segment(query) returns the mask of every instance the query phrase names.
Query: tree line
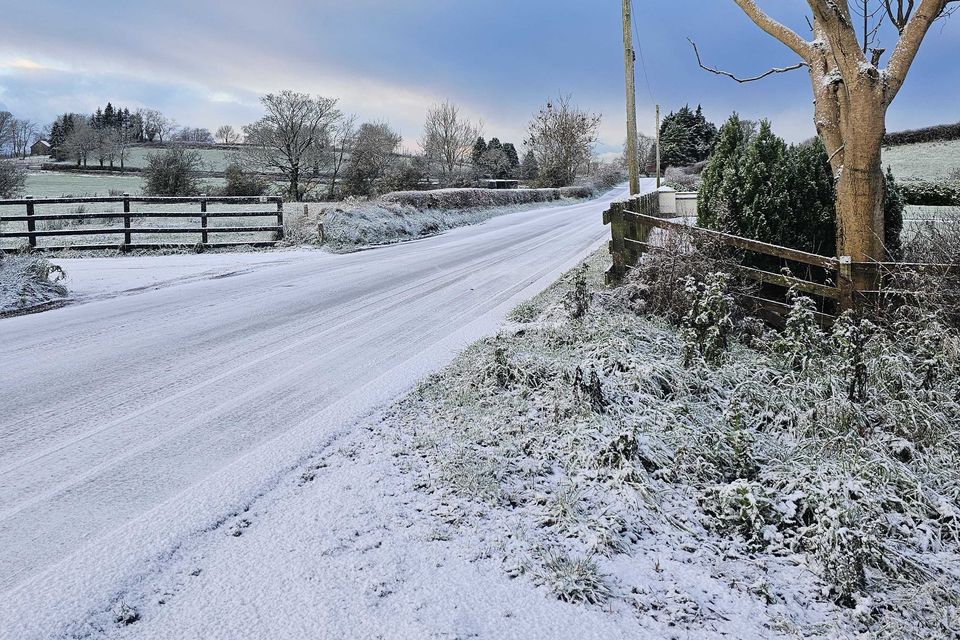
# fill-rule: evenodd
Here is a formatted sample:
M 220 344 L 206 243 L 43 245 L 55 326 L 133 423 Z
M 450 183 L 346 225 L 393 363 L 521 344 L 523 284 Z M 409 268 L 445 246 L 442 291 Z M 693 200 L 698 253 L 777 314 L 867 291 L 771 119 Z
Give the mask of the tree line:
M 244 145 L 237 160 L 228 167 L 226 192 L 232 195 L 255 195 L 269 187 L 263 176 L 274 176 L 283 181 L 285 196 L 293 200 L 375 195 L 389 191 L 468 186 L 483 178 L 517 178 L 538 186 L 567 186 L 592 169 L 591 158 L 601 117 L 576 107 L 568 95 L 548 102 L 530 119 L 522 162 L 515 143 L 483 138 L 481 127 L 464 116 L 460 108 L 448 100 L 428 107 L 418 155 L 401 154 L 402 135 L 385 121 L 358 122 L 358 118 L 341 110 L 337 99 L 286 90 L 261 97 L 264 116 L 243 128 Z M 189 191 L 203 188 L 196 180 L 180 179 L 202 168 L 202 160 L 196 151 L 173 149 L 151 158 L 144 172 L 148 191 L 159 193 L 174 186 Z

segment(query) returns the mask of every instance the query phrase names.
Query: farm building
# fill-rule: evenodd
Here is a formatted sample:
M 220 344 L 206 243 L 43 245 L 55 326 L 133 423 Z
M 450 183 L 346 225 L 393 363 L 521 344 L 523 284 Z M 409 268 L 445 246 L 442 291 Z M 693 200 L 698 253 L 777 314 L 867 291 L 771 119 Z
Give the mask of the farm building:
M 31 147 L 31 155 L 35 156 L 44 155 L 49 155 L 52 147 L 48 141 L 44 140 L 37 140 Z
M 479 185 L 483 188 L 492 189 L 515 189 L 519 187 L 520 183 L 518 180 L 500 179 L 486 179 L 481 181 Z

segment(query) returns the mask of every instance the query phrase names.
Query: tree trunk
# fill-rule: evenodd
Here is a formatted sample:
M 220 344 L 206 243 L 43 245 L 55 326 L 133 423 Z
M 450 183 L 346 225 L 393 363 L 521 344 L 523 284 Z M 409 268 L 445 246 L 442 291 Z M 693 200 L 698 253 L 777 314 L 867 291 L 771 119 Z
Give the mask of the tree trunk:
M 291 169 L 290 180 L 290 196 L 293 201 L 299 201 L 299 165 L 293 165 Z

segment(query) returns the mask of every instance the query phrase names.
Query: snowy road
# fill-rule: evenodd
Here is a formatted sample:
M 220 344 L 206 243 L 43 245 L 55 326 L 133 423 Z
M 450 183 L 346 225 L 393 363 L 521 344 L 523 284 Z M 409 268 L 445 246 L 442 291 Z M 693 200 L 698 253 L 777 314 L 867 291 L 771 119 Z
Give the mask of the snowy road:
M 251 493 L 272 471 L 265 466 L 289 464 L 301 442 L 305 451 L 401 393 L 421 376 L 445 363 L 457 348 L 494 329 L 511 306 L 541 290 L 606 237 L 599 213 L 624 192 L 620 189 L 600 201 L 510 214 L 428 239 L 346 255 L 307 252 L 87 260 L 76 266 L 78 303 L 47 313 L 0 320 L 0 585 L 0 599 L 28 586 L 52 591 L 65 561 L 103 549 L 105 539 L 121 529 L 154 527 L 169 538 L 177 529 L 177 514 L 219 507 L 230 491 L 202 489 L 214 474 Z M 286 449 L 287 458 L 249 455 L 270 447 Z M 94 278 L 92 269 L 111 269 Z

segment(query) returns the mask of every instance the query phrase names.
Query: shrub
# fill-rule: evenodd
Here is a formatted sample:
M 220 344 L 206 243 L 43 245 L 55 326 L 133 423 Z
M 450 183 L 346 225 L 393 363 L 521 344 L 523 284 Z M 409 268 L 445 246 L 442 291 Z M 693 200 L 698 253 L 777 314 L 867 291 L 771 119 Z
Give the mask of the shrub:
M 201 193 L 201 185 L 198 179 L 198 173 L 203 167 L 202 157 L 198 151 L 186 149 L 179 146 L 175 146 L 149 156 L 147 165 L 143 171 L 145 181 L 144 194 L 152 196 L 194 196 Z
M 25 187 L 26 176 L 26 172 L 19 164 L 14 161 L 1 160 L 0 163 L 0 198 L 13 198 L 22 195 Z
M 628 178 L 626 170 L 614 164 L 605 164 L 601 165 L 591 180 L 591 184 L 596 191 L 606 191 L 627 180 Z
M 685 192 L 696 191 L 700 188 L 701 179 L 698 175 L 688 172 L 681 168 L 675 167 L 670 167 L 665 171 L 663 184 L 676 190 Z
M 257 196 L 265 194 L 269 187 L 268 181 L 255 173 L 246 171 L 241 163 L 235 161 L 229 164 L 225 170 L 225 177 L 226 183 L 221 192 L 224 196 Z

